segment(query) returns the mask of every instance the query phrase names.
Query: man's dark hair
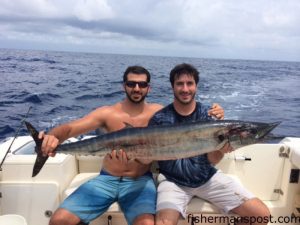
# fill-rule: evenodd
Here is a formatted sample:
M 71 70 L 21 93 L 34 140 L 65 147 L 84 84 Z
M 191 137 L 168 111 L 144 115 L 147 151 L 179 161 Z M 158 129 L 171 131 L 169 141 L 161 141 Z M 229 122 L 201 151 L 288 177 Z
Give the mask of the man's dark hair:
M 184 63 L 176 65 L 171 71 L 170 74 L 170 80 L 172 87 L 174 87 L 174 83 L 175 79 L 179 78 L 181 75 L 185 74 L 193 76 L 194 79 L 196 84 L 198 84 L 199 80 L 199 73 L 197 69 L 193 66 L 190 64 Z
M 129 73 L 138 74 L 136 75 L 146 74 L 147 78 L 147 81 L 149 84 L 150 80 L 150 74 L 148 70 L 143 67 L 139 66 L 132 66 L 128 67 L 124 73 L 123 78 L 123 82 L 126 82 L 127 81 L 127 77 Z

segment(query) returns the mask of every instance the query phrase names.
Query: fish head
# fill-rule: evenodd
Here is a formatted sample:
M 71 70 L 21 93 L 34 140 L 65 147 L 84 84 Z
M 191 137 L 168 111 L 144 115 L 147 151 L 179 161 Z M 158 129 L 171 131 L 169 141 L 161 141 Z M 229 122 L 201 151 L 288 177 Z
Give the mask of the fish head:
M 265 136 L 271 132 L 274 128 L 280 124 L 280 122 L 270 123 L 250 122 L 246 122 L 239 121 L 232 123 L 228 123 L 222 131 L 222 132 L 218 134 L 218 138 L 220 143 L 223 142 L 229 142 L 231 146 L 235 149 L 248 145 L 257 143 L 262 141 Z

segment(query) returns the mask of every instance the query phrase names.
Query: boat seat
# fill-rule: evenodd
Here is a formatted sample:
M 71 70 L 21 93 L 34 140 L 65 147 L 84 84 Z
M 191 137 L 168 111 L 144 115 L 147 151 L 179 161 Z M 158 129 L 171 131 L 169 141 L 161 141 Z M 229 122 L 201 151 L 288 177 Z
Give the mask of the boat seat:
M 200 213 L 198 212 L 209 214 L 220 214 L 220 212 L 217 207 L 206 201 L 200 198 L 196 197 L 194 197 L 189 204 L 187 209 L 187 213 Z M 68 187 L 64 192 L 63 195 L 63 199 L 64 199 L 77 189 L 80 185 L 89 180 L 97 176 L 98 176 L 99 173 L 81 173 L 77 175 L 76 175 Z M 117 212 L 121 210 L 117 202 L 111 205 L 111 206 L 108 210 L 108 212 Z M 239 182 L 240 182 L 237 176 L 229 175 Z M 160 181 L 161 177 L 160 175 L 156 178 Z
M 289 148 L 290 152 L 290 159 L 291 163 L 297 167 L 298 168 L 300 168 L 300 140 L 299 138 L 295 138 L 289 137 L 282 140 L 281 143 L 283 143 Z
M 0 218 L 0 224 L 3 225 L 27 225 L 27 223 L 24 217 L 19 215 L 13 214 L 9 214 L 5 215 L 1 215 Z

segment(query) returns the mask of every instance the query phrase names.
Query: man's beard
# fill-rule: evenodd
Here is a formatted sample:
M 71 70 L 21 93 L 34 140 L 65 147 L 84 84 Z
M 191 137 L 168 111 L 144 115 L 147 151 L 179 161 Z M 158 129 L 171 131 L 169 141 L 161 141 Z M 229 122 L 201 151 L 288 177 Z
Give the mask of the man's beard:
M 126 92 L 127 97 L 131 102 L 135 104 L 139 104 L 139 103 L 143 102 L 147 95 L 148 94 L 146 94 L 142 96 L 141 97 L 139 100 L 135 100 L 131 97 L 132 96 L 127 93 L 129 92 Z
M 180 96 L 180 94 L 178 95 L 174 93 L 174 96 L 177 101 L 184 105 L 188 105 L 189 104 L 193 101 L 194 101 L 196 93 L 195 93 L 191 95 L 191 99 L 188 101 L 182 101 L 179 96 Z

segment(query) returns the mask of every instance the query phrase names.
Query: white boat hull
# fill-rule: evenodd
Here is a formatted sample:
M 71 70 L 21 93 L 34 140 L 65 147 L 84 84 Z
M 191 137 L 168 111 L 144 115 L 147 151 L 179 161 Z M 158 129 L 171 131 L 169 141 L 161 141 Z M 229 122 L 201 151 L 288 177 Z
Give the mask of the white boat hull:
M 82 183 L 94 176 L 98 174 L 101 167 L 102 159 L 91 156 L 73 156 L 61 154 L 57 154 L 55 158 L 50 158 L 39 175 L 33 178 L 31 177 L 33 164 L 35 160 L 35 155 L 19 155 L 9 154 L 5 161 L 1 175 L 0 187 L 1 197 L 1 214 L 17 214 L 23 216 L 26 220 L 28 225 L 47 225 L 51 215 L 63 200 Z M 232 176 L 240 182 L 248 189 L 265 202 L 269 208 L 274 219 L 278 220 L 279 217 L 290 217 L 292 213 L 300 217 L 296 208 L 300 208 L 300 194 L 299 175 L 296 177 L 300 167 L 300 138 L 287 138 L 276 144 L 258 144 L 247 146 L 225 156 L 223 160 L 216 166 L 228 175 Z M 220 216 L 218 209 L 209 203 L 195 197 L 188 206 L 188 212 L 196 218 L 200 216 Z M 112 216 L 112 224 L 126 224 L 124 217 L 116 203 L 109 210 L 109 211 L 91 223 L 92 225 L 107 224 L 108 216 Z M 19 137 L 14 145 L 12 150 L 14 151 L 32 139 L 29 137 Z M 9 144 L 9 141 L 0 145 L 0 159 L 2 159 Z M 191 224 L 191 221 L 185 220 L 180 220 L 180 224 Z M 296 221 L 295 223 L 288 224 L 300 224 Z

